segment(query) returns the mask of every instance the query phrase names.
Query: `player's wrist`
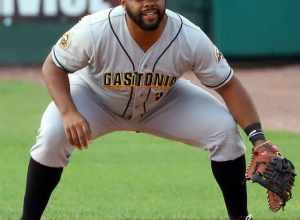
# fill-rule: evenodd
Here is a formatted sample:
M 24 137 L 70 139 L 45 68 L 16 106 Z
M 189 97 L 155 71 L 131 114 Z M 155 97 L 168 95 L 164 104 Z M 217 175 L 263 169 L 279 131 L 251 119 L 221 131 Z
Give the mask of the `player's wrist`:
M 253 123 L 244 128 L 244 130 L 249 139 L 253 145 L 254 146 L 260 145 L 261 144 L 267 141 L 266 140 L 266 139 L 260 122 L 256 122 L 254 123 Z
M 268 145 L 269 145 L 270 141 L 268 140 L 258 140 L 253 144 L 254 148 L 263 146 Z
M 78 113 L 78 111 L 74 103 L 70 101 L 71 102 L 66 102 L 65 104 L 58 107 L 60 112 L 63 117 L 71 114 Z

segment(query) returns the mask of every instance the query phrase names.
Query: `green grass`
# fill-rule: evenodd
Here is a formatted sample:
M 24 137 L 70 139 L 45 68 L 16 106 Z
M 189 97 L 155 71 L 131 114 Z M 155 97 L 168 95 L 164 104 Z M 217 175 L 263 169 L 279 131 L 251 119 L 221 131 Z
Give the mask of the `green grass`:
M 179 143 L 154 137 L 149 135 L 123 132 L 118 132 L 103 137 L 93 142 L 88 151 L 76 152 L 72 155 L 71 163 L 65 170 L 62 180 L 54 193 L 46 211 L 44 219 L 78 220 L 113 219 L 123 220 L 128 219 L 151 219 L 155 220 L 172 219 L 197 219 L 201 220 L 226 219 L 226 214 L 223 199 L 211 173 L 207 152 Z M 34 141 L 40 118 L 42 113 L 50 99 L 45 88 L 34 84 L 19 82 L 0 81 L 0 196 L 0 220 L 18 219 L 21 209 L 25 183 L 25 179 L 30 147 Z M 267 209 L 265 190 L 255 184 L 248 184 L 249 194 L 249 211 L 258 219 L 293 220 L 300 219 L 299 187 L 296 182 L 294 199 L 287 204 L 286 211 L 275 214 Z M 300 168 L 300 149 L 299 143 L 300 135 L 284 132 L 274 132 L 268 131 L 267 136 L 280 146 L 283 153 L 295 163 L 296 168 Z

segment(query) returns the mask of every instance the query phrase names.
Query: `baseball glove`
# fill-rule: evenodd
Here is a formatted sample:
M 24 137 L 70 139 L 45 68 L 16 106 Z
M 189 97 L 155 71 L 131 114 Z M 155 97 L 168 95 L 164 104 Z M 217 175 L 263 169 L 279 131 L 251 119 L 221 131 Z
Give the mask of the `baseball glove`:
M 269 141 L 268 141 L 254 148 L 251 161 L 246 172 L 246 179 L 251 180 L 258 183 L 267 189 L 269 208 L 274 212 L 278 211 L 285 206 L 286 202 L 292 198 L 292 188 L 294 184 L 295 176 L 296 176 L 295 169 L 291 161 L 281 156 L 278 148 Z

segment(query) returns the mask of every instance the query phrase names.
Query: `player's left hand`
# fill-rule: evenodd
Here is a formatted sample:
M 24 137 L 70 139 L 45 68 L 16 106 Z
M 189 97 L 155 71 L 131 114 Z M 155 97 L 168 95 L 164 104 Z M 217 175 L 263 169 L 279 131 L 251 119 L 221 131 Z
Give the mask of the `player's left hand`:
M 294 184 L 296 174 L 294 166 L 291 161 L 281 156 L 277 146 L 273 145 L 270 141 L 266 141 L 254 147 L 253 152 L 252 158 L 246 172 L 246 179 L 251 180 L 258 183 L 267 189 L 268 199 L 269 206 L 271 210 L 275 212 L 279 210 L 285 206 L 286 202 L 292 198 L 292 188 Z
M 87 148 L 89 143 L 91 139 L 91 130 L 89 124 L 85 118 L 77 111 L 71 111 L 63 115 L 63 120 L 65 132 L 67 138 L 70 144 L 77 147 L 79 149 Z

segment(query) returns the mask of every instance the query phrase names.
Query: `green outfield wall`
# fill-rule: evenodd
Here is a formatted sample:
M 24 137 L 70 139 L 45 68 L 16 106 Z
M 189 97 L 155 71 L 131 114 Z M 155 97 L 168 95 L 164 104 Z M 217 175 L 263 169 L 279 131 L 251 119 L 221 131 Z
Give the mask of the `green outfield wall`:
M 247 1 L 233 0 L 229 1 L 219 0 L 169 0 L 167 3 L 169 8 L 183 14 L 197 24 L 207 33 L 226 56 L 239 57 L 283 56 L 300 55 L 300 30 L 299 26 L 300 16 L 298 12 L 300 5 L 300 0 L 255 0 Z M 102 9 L 118 4 L 118 0 L 19 0 L 0 0 L 0 64 L 30 64 L 41 63 L 59 37 L 84 15 Z
M 213 0 L 213 10 L 212 33 L 215 42 L 227 56 L 243 57 L 248 57 L 263 56 L 263 57 L 300 55 L 300 15 L 299 11 L 300 7 L 300 0 L 253 0 L 249 1 L 235 0 L 226 1 L 224 0 Z
M 41 63 L 50 51 L 52 46 L 57 40 L 60 36 L 62 32 L 63 34 L 68 28 L 72 26 L 72 22 L 65 22 L 59 23 L 56 21 L 39 22 L 27 21 L 17 21 L 13 24 L 13 28 L 2 26 L 0 28 L 0 64 L 32 64 Z

